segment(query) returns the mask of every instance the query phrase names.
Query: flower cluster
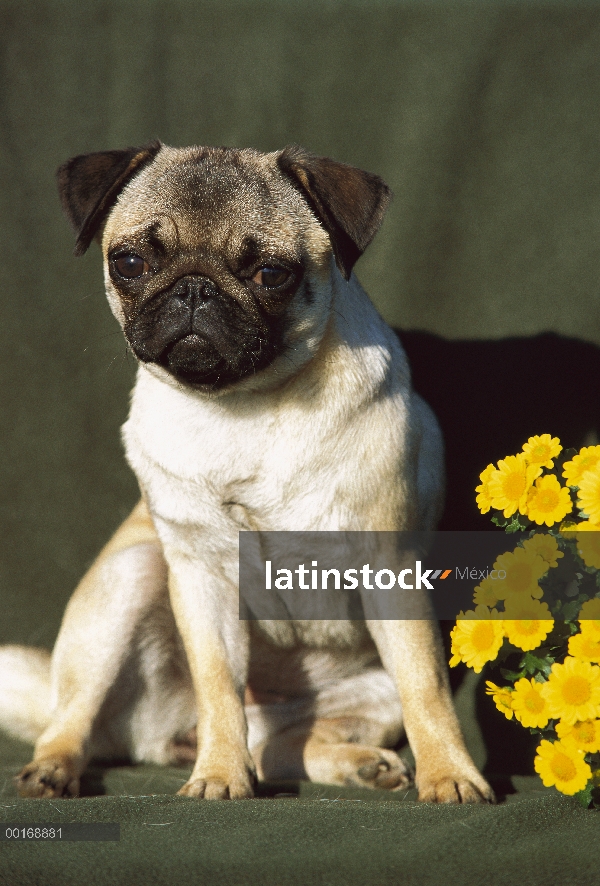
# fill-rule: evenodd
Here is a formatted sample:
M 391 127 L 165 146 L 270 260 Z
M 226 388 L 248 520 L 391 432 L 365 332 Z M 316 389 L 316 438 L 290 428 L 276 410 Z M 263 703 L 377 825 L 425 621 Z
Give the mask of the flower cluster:
M 514 550 L 498 556 L 493 567 L 503 580 L 484 578 L 474 590 L 474 609 L 460 613 L 451 634 L 452 650 L 451 667 L 462 661 L 478 673 L 492 661 L 508 685 L 486 681 L 487 691 L 501 713 L 541 736 L 533 766 L 545 785 L 570 795 L 578 794 L 586 805 L 600 805 L 600 445 L 564 452 L 558 439 L 547 434 L 531 437 L 519 452 L 490 465 L 481 473 L 476 502 L 482 514 L 493 510 L 492 520 L 508 532 L 524 533 Z

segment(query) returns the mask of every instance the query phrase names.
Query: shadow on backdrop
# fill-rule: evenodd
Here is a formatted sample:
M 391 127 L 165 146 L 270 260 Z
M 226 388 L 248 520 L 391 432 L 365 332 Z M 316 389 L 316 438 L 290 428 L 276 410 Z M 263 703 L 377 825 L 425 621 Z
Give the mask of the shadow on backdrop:
M 550 333 L 529 337 L 494 340 L 447 340 L 426 332 L 409 331 L 399 333 L 411 365 L 414 388 L 428 401 L 438 418 L 445 438 L 447 475 L 446 505 L 439 530 L 485 530 L 491 528 L 489 516 L 479 514 L 475 501 L 475 487 L 479 482 L 479 475 L 489 463 L 518 452 L 531 435 L 547 433 L 559 437 L 564 448 L 596 444 L 600 425 L 600 348 L 591 343 Z

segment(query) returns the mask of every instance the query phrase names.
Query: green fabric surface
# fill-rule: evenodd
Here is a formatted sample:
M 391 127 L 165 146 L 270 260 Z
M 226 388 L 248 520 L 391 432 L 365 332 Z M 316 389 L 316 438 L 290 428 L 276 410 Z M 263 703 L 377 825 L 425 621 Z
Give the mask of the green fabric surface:
M 0 794 L 0 823 L 120 822 L 120 843 L 77 843 L 45 845 L 0 844 L 0 883 L 12 884 L 137 884 L 188 883 L 249 884 L 383 884 L 479 884 L 537 886 L 548 883 L 590 886 L 598 882 L 598 841 L 600 837 L 600 817 L 581 808 L 576 801 L 543 788 L 537 778 L 513 778 L 513 793 L 499 806 L 430 806 L 416 803 L 413 796 L 302 784 L 297 796 L 226 802 L 200 802 L 170 795 L 184 780 L 186 771 L 144 766 L 109 770 L 105 778 L 106 796 L 71 800 L 17 800 L 7 779 Z M 17 745 L 13 745 L 14 762 L 28 758 Z M 290 791 L 290 786 L 271 786 L 271 791 Z M 8 774 L 4 766 L 0 778 Z
M 196 801 L 173 796 L 186 780 L 191 768 L 92 764 L 82 781 L 80 798 L 73 800 L 25 800 L 17 798 L 13 777 L 31 757 L 31 748 L 0 734 L 0 823 L 118 822 L 122 826 L 120 843 L 75 843 L 39 846 L 0 843 L 0 885 L 17 886 L 56 884 L 168 884 L 178 881 L 212 884 L 396 884 L 472 884 L 540 886 L 549 882 L 580 886 L 597 882 L 600 814 L 583 809 L 577 801 L 545 788 L 532 772 L 533 746 L 530 735 L 492 710 L 487 696 L 484 717 L 477 717 L 477 697 L 482 695 L 480 677 L 467 671 L 454 697 L 470 752 L 480 768 L 489 762 L 501 768 L 488 774 L 499 799 L 498 806 L 430 806 L 416 802 L 416 791 L 372 791 L 299 782 L 259 785 L 256 800 L 227 802 Z M 406 746 L 399 753 L 410 763 L 413 759 Z
M 429 806 L 415 802 L 414 792 L 393 793 L 361 791 L 314 784 L 268 786 L 270 795 L 247 801 L 201 802 L 169 795 L 184 781 L 187 770 L 146 766 L 96 771 L 97 783 L 104 781 L 105 796 L 67 800 L 18 800 L 14 795 L 7 766 L 0 766 L 0 829 L 3 823 L 118 822 L 121 827 L 121 842 L 30 845 L 0 842 L 0 883 L 12 886 L 98 884 L 158 884 L 179 882 L 233 884 L 366 884 L 485 884 L 489 886 L 537 886 L 544 883 L 585 886 L 598 882 L 598 842 L 600 838 L 600 817 L 583 809 L 575 800 L 543 788 L 537 778 L 513 777 L 505 802 L 495 806 Z M 0 741 L 1 759 L 15 763 L 27 760 L 25 747 Z M 283 797 L 272 796 L 277 792 L 295 795 Z
M 292 142 L 381 174 L 396 194 L 382 229 L 356 270 L 385 319 L 403 330 L 416 384 L 440 416 L 447 442 L 449 489 L 445 528 L 486 528 L 474 509 L 472 488 L 485 464 L 517 450 L 530 433 L 558 433 L 567 447 L 597 442 L 600 429 L 600 165 L 600 4 L 579 2 L 435 2 L 379 0 L 0 0 L 0 640 L 52 647 L 66 602 L 85 569 L 137 498 L 136 482 L 124 461 L 119 437 L 135 367 L 104 299 L 99 250 L 75 260 L 72 235 L 60 211 L 54 179 L 55 168 L 72 154 L 144 143 L 155 136 L 170 144 L 223 144 L 273 150 Z M 4 821 L 64 817 L 122 822 L 121 844 L 0 845 L 0 883 L 346 883 L 585 884 L 598 882 L 598 816 L 531 780 L 534 738 L 496 712 L 479 679 L 459 668 L 451 674 L 469 747 L 504 799 L 496 808 L 426 808 L 404 798 L 301 785 L 296 799 L 274 799 L 275 785 L 254 802 L 207 804 L 172 797 L 186 772 L 152 767 L 93 768 L 83 786 L 91 796 L 74 801 L 18 801 L 11 780 L 31 750 L 0 736 L 0 813 Z

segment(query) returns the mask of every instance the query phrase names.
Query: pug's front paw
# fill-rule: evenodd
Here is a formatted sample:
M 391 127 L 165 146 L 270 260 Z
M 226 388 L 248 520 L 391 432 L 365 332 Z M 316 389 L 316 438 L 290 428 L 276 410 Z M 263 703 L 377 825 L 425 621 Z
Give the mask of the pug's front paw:
M 420 778 L 417 772 L 418 800 L 425 802 L 446 803 L 450 804 L 473 803 L 495 803 L 496 799 L 493 791 L 489 785 L 478 773 L 469 775 L 468 777 L 457 774 Z
M 195 798 L 211 800 L 244 799 L 252 798 L 254 794 L 253 786 L 254 776 L 251 770 L 245 766 L 236 771 L 227 773 L 221 770 L 211 771 L 195 770 L 185 785 L 178 791 L 178 795 Z
M 79 773 L 73 761 L 67 758 L 58 757 L 37 760 L 32 762 L 23 768 L 15 780 L 19 796 L 26 798 L 43 798 L 76 797 L 79 793 Z

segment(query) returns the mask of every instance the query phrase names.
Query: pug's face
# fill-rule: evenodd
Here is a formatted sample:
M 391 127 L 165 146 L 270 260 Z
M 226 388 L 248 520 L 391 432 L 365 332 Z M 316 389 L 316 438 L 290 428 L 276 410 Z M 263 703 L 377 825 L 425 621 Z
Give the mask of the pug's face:
M 331 248 L 328 236 L 298 192 L 276 167 L 275 158 L 250 152 L 213 149 L 178 150 L 163 148 L 152 165 L 144 169 L 123 191 L 106 224 L 103 240 L 109 299 L 135 355 L 144 363 L 158 365 L 185 384 L 218 390 L 264 370 L 293 346 L 299 324 L 307 335 L 315 334 L 327 316 L 330 298 Z
M 58 170 L 62 202 L 78 232 L 79 252 L 104 225 L 102 240 L 108 300 L 136 357 L 160 375 L 193 388 L 215 392 L 235 386 L 244 380 L 264 377 L 265 370 L 282 379 L 316 352 L 331 310 L 333 256 L 346 279 L 356 258 L 377 229 L 390 193 L 378 177 L 292 148 L 273 154 L 222 148 L 170 148 L 156 143 L 144 149 L 98 154 L 74 158 Z

